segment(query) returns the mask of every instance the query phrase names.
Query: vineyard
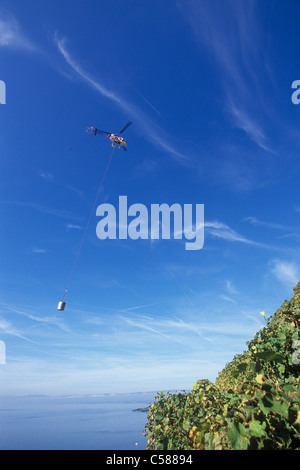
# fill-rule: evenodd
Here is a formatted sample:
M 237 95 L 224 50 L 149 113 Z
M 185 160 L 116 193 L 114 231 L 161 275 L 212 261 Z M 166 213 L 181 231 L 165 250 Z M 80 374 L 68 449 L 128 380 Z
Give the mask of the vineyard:
M 147 450 L 154 450 L 270 450 L 300 450 L 300 330 L 300 282 L 294 289 L 294 296 L 290 301 L 286 301 L 270 318 L 265 319 L 266 325 L 247 344 L 247 350 L 233 358 L 219 374 L 214 383 L 207 380 L 199 380 L 188 393 L 159 393 L 154 403 L 150 406 L 147 423 L 144 432 L 147 438 Z

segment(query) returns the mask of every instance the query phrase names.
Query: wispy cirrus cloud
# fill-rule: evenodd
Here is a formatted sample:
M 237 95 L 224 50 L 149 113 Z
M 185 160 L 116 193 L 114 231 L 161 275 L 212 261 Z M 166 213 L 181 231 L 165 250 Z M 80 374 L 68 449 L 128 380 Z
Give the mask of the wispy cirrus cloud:
M 249 0 L 246 5 L 239 0 L 217 0 L 213 1 L 209 0 L 192 0 L 183 5 L 178 4 L 193 31 L 196 40 L 201 48 L 205 47 L 214 58 L 220 72 L 220 77 L 223 87 L 224 109 L 233 127 L 240 129 L 257 145 L 262 149 L 274 153 L 269 144 L 265 129 L 265 123 L 262 118 L 264 104 L 259 100 L 259 109 L 251 96 L 259 96 L 262 79 L 258 76 L 261 70 L 266 71 L 267 67 L 261 52 L 263 50 L 260 46 L 263 42 L 262 29 L 258 20 L 256 0 Z
M 245 221 L 249 221 L 252 225 L 259 226 L 267 227 L 269 228 L 281 230 L 286 230 L 286 227 L 280 224 L 276 223 L 258 220 L 256 217 L 253 217 L 249 216 L 244 219 Z
M 161 330 L 160 330 L 149 324 L 148 317 L 147 319 L 143 319 L 139 318 L 138 321 L 124 317 L 123 318 L 124 322 L 128 324 L 129 325 L 141 330 L 145 330 L 159 336 L 172 342 L 181 343 L 179 344 L 184 344 L 184 343 L 175 337 L 168 334 Z
M 227 291 L 231 294 L 237 294 L 238 292 L 234 284 L 231 280 L 226 280 L 226 287 Z
M 222 222 L 218 221 L 206 221 L 205 224 L 205 231 L 206 235 L 210 235 L 215 238 L 224 240 L 228 242 L 236 243 L 236 242 L 251 246 L 284 254 L 298 256 L 297 253 L 290 244 L 287 246 L 278 246 L 278 244 L 272 243 L 265 243 L 254 240 L 237 232 L 226 224 Z M 287 233 L 277 238 L 283 239 L 292 237 L 299 240 L 299 234 L 288 230 L 291 230 L 280 225 L 266 222 L 265 223 L 257 221 L 254 217 L 252 223 L 255 225 L 259 225 L 278 230 L 284 231 L 286 229 Z
M 62 320 L 57 318 L 54 316 L 42 316 L 38 315 L 32 311 L 25 311 L 24 309 L 11 305 L 7 304 L 4 302 L 0 302 L 0 308 L 3 315 L 7 314 L 7 313 L 11 314 L 15 314 L 23 317 L 37 324 L 43 325 L 48 324 L 59 328 L 64 331 L 69 332 L 70 330 Z M 16 330 L 15 330 L 13 326 L 5 320 L 2 320 L 2 323 L 0 323 L 0 328 L 4 329 L 5 324 L 7 326 L 6 331 L 9 334 L 13 334 L 29 341 L 31 341 Z
M 11 335 L 19 338 L 24 340 L 28 342 L 34 342 L 22 334 L 22 332 L 21 332 L 12 325 L 12 323 L 3 318 L 0 318 L 0 328 L 1 334 Z
M 291 262 L 279 260 L 275 260 L 271 263 L 272 265 L 271 271 L 282 283 L 294 286 L 300 281 L 300 270 L 299 265 L 294 262 Z
M 84 228 L 82 227 L 77 224 L 67 224 L 66 226 L 67 230 L 81 230 Z
M 111 100 L 118 105 L 129 114 L 132 114 L 134 110 L 132 106 L 116 94 L 94 79 L 86 72 L 83 69 L 79 64 L 72 56 L 68 50 L 66 45 L 67 41 L 65 37 L 60 39 L 56 33 L 54 36 L 54 40 L 60 53 L 61 53 L 65 60 L 74 71 L 86 82 L 95 89 L 102 95 Z
M 38 247 L 34 247 L 30 249 L 30 253 L 39 254 L 44 254 L 48 251 L 46 249 Z
M 6 47 L 8 48 L 24 50 L 32 52 L 38 50 L 31 40 L 21 31 L 21 28 L 17 20 L 11 15 L 0 11 L 0 47 Z
M 162 316 L 160 318 L 141 315 L 129 317 L 120 317 L 128 327 L 127 333 L 131 334 L 139 332 L 139 339 L 146 341 L 151 343 L 155 337 L 160 336 L 165 348 L 169 344 L 176 343 L 187 347 L 196 348 L 201 344 L 210 348 L 214 347 L 222 335 L 224 341 L 229 336 L 242 336 L 245 332 L 245 318 L 242 318 L 240 322 L 237 322 L 232 319 L 218 317 L 215 322 L 209 322 L 204 318 L 198 319 L 196 313 L 188 315 L 188 311 L 183 311 L 176 312 L 180 315 L 170 317 Z M 229 298 L 225 298 L 221 296 L 222 300 L 230 301 L 231 304 L 235 304 L 235 301 Z M 201 305 L 198 306 L 198 316 L 201 309 Z M 191 315 L 191 318 L 185 318 Z
M 157 115 L 161 116 L 161 114 L 151 102 L 140 92 L 134 87 L 133 88 L 135 91 L 147 104 Z
M 256 47 L 259 40 L 259 32 L 255 9 L 256 9 L 256 0 L 249 0 L 246 7 L 243 3 L 238 0 L 227 0 L 226 3 L 222 0 L 216 0 L 212 2 L 209 0 L 203 0 L 200 2 L 196 0 L 192 0 L 182 5 L 178 4 L 191 26 L 196 39 L 202 47 L 204 44 L 212 53 L 225 75 L 223 78 L 227 81 L 238 85 L 238 88 L 246 91 L 247 87 L 245 81 L 245 73 L 254 73 L 251 66 L 256 59 L 258 51 Z
M 147 138 L 155 145 L 166 152 L 176 160 L 183 164 L 190 164 L 190 159 L 169 143 L 170 139 L 170 136 L 166 136 L 164 131 L 157 126 L 155 122 L 149 119 L 148 116 L 137 107 L 113 91 L 109 89 L 98 80 L 94 79 L 89 73 L 84 70 L 80 64 L 76 61 L 67 48 L 67 42 L 66 38 L 59 38 L 56 32 L 54 36 L 55 43 L 59 51 L 67 63 L 76 74 L 80 78 L 104 97 L 110 100 L 132 119 L 135 120 L 135 124 L 140 127 Z
M 39 176 L 43 179 L 49 182 L 53 182 L 54 181 L 54 177 L 52 173 L 44 171 L 39 171 Z
M 233 242 L 239 242 L 250 245 L 266 248 L 267 245 L 254 241 L 238 233 L 223 222 L 215 221 L 206 221 L 205 224 L 205 229 L 208 233 L 216 238 L 218 238 Z
M 283 233 L 277 238 L 284 239 L 294 239 L 298 241 L 300 240 L 300 236 L 299 229 L 298 227 L 285 226 L 281 224 L 275 223 L 277 222 L 263 221 L 258 219 L 254 217 L 247 217 L 243 220 L 250 222 L 253 225 L 259 227 L 264 227 L 273 230 L 281 232 L 285 232 L 287 233 Z
M 234 103 L 232 96 L 228 101 L 226 109 L 227 109 L 232 125 L 244 131 L 252 141 L 258 145 L 262 149 L 273 153 L 273 151 L 268 145 L 266 136 L 262 126 L 258 123 L 257 119 L 252 116 L 250 116 L 249 112 L 242 108 L 240 104 Z
M 0 201 L 0 204 L 6 205 L 17 206 L 15 207 L 26 208 L 31 209 L 42 213 L 51 215 L 57 217 L 68 219 L 78 220 L 82 219 L 67 211 L 58 209 L 51 208 L 41 204 L 33 202 L 17 201 Z

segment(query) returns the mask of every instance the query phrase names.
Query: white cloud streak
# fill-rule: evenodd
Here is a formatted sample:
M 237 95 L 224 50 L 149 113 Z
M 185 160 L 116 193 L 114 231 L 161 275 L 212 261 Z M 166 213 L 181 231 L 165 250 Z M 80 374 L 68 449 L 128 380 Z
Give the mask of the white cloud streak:
M 24 50 L 32 52 L 37 50 L 36 46 L 23 34 L 18 23 L 15 18 L 0 11 L 0 47 L 6 47 L 8 48 Z
M 31 248 L 30 253 L 39 254 L 43 254 L 47 252 L 47 250 L 43 248 L 36 247 L 32 247 L 34 248 Z
M 59 319 L 54 316 L 40 316 L 35 314 L 31 312 L 25 311 L 17 307 L 15 307 L 1 301 L 0 306 L 3 315 L 7 313 L 19 315 L 37 324 L 43 325 L 47 324 L 52 325 L 64 331 L 69 332 L 69 329 L 61 319 Z M 31 341 L 20 334 L 19 337 L 28 340 L 26 341 Z M 11 327 L 11 331 L 14 331 L 13 327 Z M 6 331 L 9 332 L 9 330 Z M 0 327 L 1 329 L 1 324 Z
M 37 203 L 21 201 L 0 201 L 0 204 L 6 205 L 10 205 L 15 206 L 21 208 L 25 208 L 30 209 L 57 217 L 69 219 L 80 220 L 82 219 L 78 217 L 67 211 L 56 209 L 50 208 L 46 206 Z
M 226 287 L 227 291 L 231 294 L 237 294 L 238 292 L 235 286 L 232 281 L 228 280 L 226 282 Z
M 135 88 L 133 86 L 133 88 L 136 92 L 148 105 L 154 112 L 160 116 L 161 116 L 161 114 L 152 104 L 144 95 Z
M 221 222 L 215 221 L 209 222 L 208 220 L 205 224 L 205 230 L 209 232 L 212 236 L 229 241 L 235 242 L 239 242 L 255 246 L 266 248 L 267 245 L 257 242 L 251 240 L 239 234 L 227 225 Z
M 189 158 L 170 145 L 167 137 L 163 137 L 163 131 L 153 122 L 140 110 L 114 92 L 110 90 L 98 81 L 91 77 L 78 63 L 71 55 L 66 46 L 66 38 L 59 39 L 56 33 L 54 37 L 55 44 L 67 63 L 79 77 L 103 96 L 111 101 L 134 120 L 136 125 L 140 127 L 150 141 L 158 147 L 166 152 L 180 163 L 189 164 Z
M 264 150 L 273 153 L 268 144 L 266 135 L 261 120 L 263 105 L 260 101 L 259 111 L 253 105 L 254 101 L 250 99 L 252 93 L 257 97 L 259 86 L 258 71 L 266 69 L 262 67 L 262 57 L 260 57 L 261 29 L 257 18 L 256 9 L 257 4 L 256 0 L 249 0 L 246 5 L 241 0 L 214 0 L 204 0 L 198 1 L 193 0 L 185 3 L 183 7 L 179 4 L 193 31 L 196 40 L 202 49 L 205 46 L 214 57 L 221 72 L 225 100 L 225 108 L 233 126 L 244 131 L 253 142 Z
M 277 230 L 286 230 L 286 227 L 280 224 L 258 220 L 257 218 L 248 216 L 243 220 L 248 221 L 253 225 L 266 227 Z
M 264 132 L 261 126 L 254 118 L 250 116 L 246 110 L 241 108 L 241 106 L 234 103 L 231 98 L 228 102 L 227 109 L 231 117 L 231 121 L 234 126 L 244 131 L 248 136 L 251 140 L 264 150 L 269 152 L 273 152 L 266 143 L 267 140 Z
M 272 272 L 277 278 L 278 279 L 285 284 L 291 285 L 293 286 L 297 284 L 300 280 L 300 270 L 299 265 L 293 262 L 289 262 L 285 261 L 275 260 L 273 263 Z
M 6 320 L 2 318 L 0 318 L 0 328 L 1 334 L 11 335 L 19 338 L 24 340 L 28 342 L 33 342 L 33 341 L 26 337 L 9 322 Z
M 53 182 L 54 181 L 54 177 L 52 173 L 43 171 L 40 171 L 39 174 L 40 177 L 49 182 Z
M 172 342 L 181 343 L 179 344 L 184 344 L 183 342 L 161 331 L 156 328 L 154 328 L 145 322 L 146 318 L 142 319 L 140 317 L 138 321 L 137 321 L 124 317 L 122 317 L 125 322 L 129 325 L 139 329 L 145 330 L 153 333 L 156 335 L 160 336 Z
M 81 230 L 84 228 L 76 224 L 67 224 L 66 226 L 67 230 Z
M 273 230 L 284 232 L 286 232 L 279 236 L 280 239 L 283 239 L 292 238 L 298 241 L 300 238 L 298 226 L 297 228 L 282 225 L 277 223 L 259 220 L 257 218 L 253 217 L 247 217 L 243 220 L 250 222 L 253 225 L 259 227 L 264 227 Z

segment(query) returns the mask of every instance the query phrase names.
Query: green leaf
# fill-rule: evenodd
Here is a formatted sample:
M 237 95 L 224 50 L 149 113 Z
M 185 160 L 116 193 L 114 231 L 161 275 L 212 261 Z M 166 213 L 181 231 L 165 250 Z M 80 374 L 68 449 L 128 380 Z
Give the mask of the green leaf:
M 264 398 L 259 400 L 258 404 L 261 410 L 266 414 L 270 412 L 272 412 L 284 417 L 284 418 L 288 418 L 288 403 L 286 402 L 281 402 L 277 400 L 274 400 L 270 397 L 265 396 Z
M 168 450 L 168 439 L 166 436 L 165 438 L 157 443 L 157 450 Z
M 275 352 L 271 350 L 266 350 L 264 351 L 256 354 L 256 356 L 259 360 L 260 359 L 267 361 L 273 361 L 281 363 L 285 361 L 285 359 L 284 355 Z
M 273 403 L 272 401 L 265 396 L 261 399 L 259 399 L 258 404 L 259 408 L 261 409 L 263 413 L 268 414 L 271 410 Z
M 232 376 L 236 377 L 241 373 L 246 371 L 247 370 L 248 364 L 246 363 L 240 363 L 242 364 L 238 364 L 235 369 L 231 372 Z
M 254 372 L 260 373 L 262 369 L 263 368 L 261 364 L 257 362 L 252 362 L 254 361 L 250 362 L 250 370 Z
M 261 386 L 264 382 L 263 381 L 263 375 L 261 374 L 257 374 L 255 378 L 256 382 L 260 384 Z
M 282 402 L 277 401 L 273 402 L 272 411 L 286 418 L 288 418 L 288 405 L 286 402 Z
M 191 422 L 190 418 L 186 418 L 183 423 L 183 429 L 187 431 L 190 430 L 191 426 Z
M 248 431 L 242 423 L 238 423 L 239 431 L 241 435 L 241 436 L 246 437 L 248 437 Z
M 288 385 L 283 386 L 283 390 L 286 392 L 296 392 L 296 388 L 292 385 L 290 384 L 286 384 Z
M 240 450 L 240 433 L 238 428 L 234 422 L 230 422 L 228 426 L 228 438 L 230 442 L 230 443 L 234 450 Z
M 253 435 L 256 437 L 260 438 L 266 435 L 265 430 L 266 424 L 265 422 L 261 423 L 258 421 L 256 420 L 250 423 L 250 429 Z

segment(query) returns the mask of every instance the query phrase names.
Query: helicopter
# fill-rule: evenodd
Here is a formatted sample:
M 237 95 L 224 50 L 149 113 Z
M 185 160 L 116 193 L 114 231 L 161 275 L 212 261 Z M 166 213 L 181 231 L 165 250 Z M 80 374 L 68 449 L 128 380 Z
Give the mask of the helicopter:
M 110 139 L 111 141 L 111 147 L 118 149 L 121 147 L 126 151 L 127 151 L 126 145 L 127 147 L 128 143 L 124 138 L 120 136 L 132 123 L 133 122 L 129 121 L 118 134 L 116 134 L 98 129 L 94 127 L 87 127 L 86 132 L 92 134 L 96 135 L 99 134 L 104 136 Z

